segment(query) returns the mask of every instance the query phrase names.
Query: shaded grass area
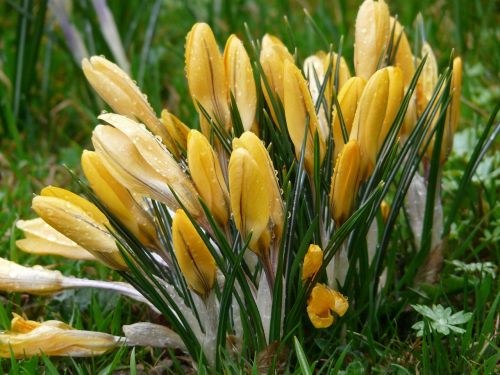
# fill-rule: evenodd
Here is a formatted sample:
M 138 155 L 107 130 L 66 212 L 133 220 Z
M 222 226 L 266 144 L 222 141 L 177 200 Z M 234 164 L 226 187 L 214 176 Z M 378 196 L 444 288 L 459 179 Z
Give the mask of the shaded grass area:
M 24 264 L 49 264 L 65 273 L 83 277 L 118 278 L 105 268 L 91 264 L 30 257 L 17 251 L 14 241 L 19 235 L 13 225 L 16 219 L 31 217 L 30 200 L 45 185 L 52 184 L 78 190 L 62 164 L 79 172 L 80 151 L 90 145 L 90 134 L 102 105 L 84 79 L 81 69 L 44 1 L 3 1 L 0 5 L 0 28 L 4 31 L 0 40 L 0 106 L 1 110 L 0 189 L 0 255 Z M 215 3 L 204 1 L 131 1 L 109 1 L 133 74 L 157 112 L 165 106 L 192 127 L 198 120 L 188 94 L 184 71 L 184 37 L 194 22 L 206 21 L 211 24 L 220 43 L 233 31 L 245 40 L 245 22 L 253 36 L 261 37 L 265 32 L 280 35 L 291 51 L 297 48 L 299 62 L 319 49 L 327 50 L 331 42 L 336 50 L 341 35 L 345 35 L 344 54 L 351 62 L 354 19 L 359 1 L 222 1 Z M 367 342 L 366 338 L 355 332 L 346 332 L 346 346 L 335 348 L 335 354 L 342 358 L 338 367 L 349 373 L 361 373 L 367 368 L 403 373 L 416 367 L 445 373 L 477 370 L 480 374 L 494 368 L 499 358 L 495 347 L 487 343 L 497 331 L 498 280 L 457 272 L 454 265 L 447 263 L 440 283 L 422 295 L 422 304 L 442 303 L 458 310 L 475 311 L 464 335 L 443 337 L 431 335 L 419 340 L 409 327 L 419 318 L 411 308 L 397 322 L 380 322 L 386 328 L 377 343 Z M 499 13 L 495 1 L 470 1 L 457 0 L 444 2 L 427 1 L 390 3 L 391 10 L 409 28 L 420 10 L 424 15 L 426 37 L 433 46 L 441 66 L 446 65 L 453 47 L 465 62 L 462 118 L 455 145 L 456 152 L 447 164 L 444 174 L 444 206 L 453 197 L 473 144 L 494 106 L 500 99 L 499 72 Z M 102 292 L 79 291 L 65 293 L 53 299 L 13 295 L 1 295 L 0 326 L 8 328 L 11 312 L 24 313 L 32 319 L 58 319 L 71 323 L 76 327 L 119 334 L 123 324 L 152 319 L 141 306 Z M 498 146 L 487 156 L 467 192 L 460 214 L 453 225 L 447 257 L 468 263 L 490 261 L 499 265 L 500 215 L 498 172 L 500 165 Z M 184 368 L 177 358 L 158 350 L 127 348 L 102 357 L 82 360 L 73 359 L 51 360 L 42 357 L 16 363 L 0 359 L 4 371 L 35 373 L 41 364 L 50 372 L 56 368 L 74 373 L 106 373 L 138 364 L 137 369 L 179 372 Z M 111 57 L 91 2 L 82 0 L 71 2 L 71 20 L 81 32 L 89 53 Z M 409 234 L 403 232 L 394 238 L 391 246 L 408 247 Z M 331 334 L 326 331 L 319 345 L 330 351 Z M 302 7 L 307 7 L 310 18 L 304 14 Z

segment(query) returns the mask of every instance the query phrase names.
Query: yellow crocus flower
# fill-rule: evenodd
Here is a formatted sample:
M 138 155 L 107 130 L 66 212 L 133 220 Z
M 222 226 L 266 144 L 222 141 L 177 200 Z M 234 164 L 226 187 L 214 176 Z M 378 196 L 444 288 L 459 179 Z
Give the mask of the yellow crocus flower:
M 212 214 L 220 225 L 225 226 L 229 219 L 229 195 L 220 164 L 219 159 L 213 149 L 209 142 L 203 134 L 195 130 L 191 130 L 188 136 L 187 145 L 187 160 L 191 176 L 198 192 Z
M 330 203 L 332 210 L 332 214 L 337 226 L 342 225 L 348 218 L 351 214 L 357 193 L 360 181 L 360 167 L 361 159 L 360 148 L 358 144 L 355 140 L 350 140 L 344 147 L 338 157 L 335 165 L 331 183 L 330 194 Z
M 305 166 L 308 173 L 312 176 L 314 165 L 314 141 L 315 135 L 318 131 L 320 162 L 322 162 L 325 154 L 325 142 L 319 129 L 319 124 L 314 105 L 305 80 L 300 70 L 291 62 L 285 60 L 284 69 L 284 107 L 288 131 L 291 139 L 295 147 L 296 158 L 300 158 L 304 135 L 306 135 L 305 148 Z M 305 133 L 306 125 L 308 126 L 308 131 Z
M 104 214 L 93 204 L 73 193 L 64 189 L 49 186 L 43 189 L 40 194 L 32 199 L 32 207 L 37 214 L 47 223 L 55 229 L 88 251 L 104 264 L 114 269 L 126 269 L 127 267 L 116 244 L 113 236 L 109 233 L 108 228 L 110 224 Z
M 311 244 L 308 249 L 304 259 L 302 275 L 302 279 L 303 281 L 310 278 L 314 277 L 321 267 L 323 263 L 323 252 L 321 248 L 317 245 Z
M 422 115 L 431 99 L 438 82 L 438 67 L 436 58 L 430 45 L 426 42 L 424 42 L 421 50 L 421 54 L 423 57 L 427 57 L 422 71 L 417 84 L 416 90 L 417 110 L 418 116 L 422 116 Z
M 382 0 L 377 1 L 369 0 L 365 0 L 359 8 L 356 20 L 355 29 L 354 60 L 356 75 L 368 80 L 376 71 L 380 61 L 382 61 L 385 54 L 390 33 L 390 15 L 388 5 Z
M 184 211 L 180 208 L 174 215 L 172 223 L 172 234 L 174 251 L 181 270 L 189 285 L 195 292 L 203 298 L 207 297 L 212 289 L 215 281 L 216 273 L 216 267 L 214 259 L 203 240 L 198 233 L 196 229 Z
M 334 320 L 332 313 L 333 312 L 340 316 L 343 316 L 347 310 L 349 305 L 346 298 L 340 293 L 329 288 L 323 284 L 318 283 L 314 287 L 309 298 L 307 308 L 307 312 L 311 322 L 315 328 L 327 328 L 333 324 Z
M 223 59 L 213 33 L 209 25 L 205 23 L 196 23 L 187 35 L 185 52 L 186 68 L 186 72 L 189 90 L 199 114 L 202 131 L 207 137 L 210 133 L 210 125 L 199 107 L 200 104 L 215 123 L 220 124 L 227 132 L 232 128 L 228 100 L 229 96 L 227 80 L 224 65 Z
M 178 118 L 168 111 L 169 110 L 164 109 L 161 113 L 161 118 L 160 120 L 165 127 L 176 148 L 176 153 L 173 154 L 179 158 L 180 153 L 185 153 L 187 145 L 187 138 L 190 128 L 186 125 Z

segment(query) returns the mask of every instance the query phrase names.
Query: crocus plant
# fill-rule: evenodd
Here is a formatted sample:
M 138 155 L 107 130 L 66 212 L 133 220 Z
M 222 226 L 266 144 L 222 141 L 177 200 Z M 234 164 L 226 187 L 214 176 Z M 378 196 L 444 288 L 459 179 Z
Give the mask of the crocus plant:
M 76 330 L 60 322 L 36 323 L 15 315 L 11 331 L 0 333 L 0 357 L 37 355 L 80 356 L 97 355 L 121 345 L 169 346 L 190 355 L 195 367 L 221 371 L 225 357 L 249 364 L 263 352 L 275 354 L 265 368 L 276 368 L 294 336 L 310 339 L 333 331 L 341 344 L 346 326 L 370 326 L 370 333 L 376 332 L 379 317 L 391 313 L 383 309 L 385 299 L 404 288 L 438 277 L 442 248 L 442 213 L 439 195 L 439 173 L 450 152 L 459 117 L 462 70 L 461 58 L 455 57 L 440 75 L 432 47 L 420 37 L 421 53 L 414 56 L 405 32 L 384 1 L 365 0 L 356 18 L 353 71 L 341 53 L 342 44 L 301 60 L 278 37 L 266 34 L 260 41 L 250 40 L 248 51 L 236 34 L 229 37 L 222 53 L 209 24 L 195 23 L 186 38 L 185 57 L 187 84 L 200 121 L 187 125 L 165 108 L 159 117 L 134 81 L 115 64 L 98 55 L 82 61 L 82 69 L 89 83 L 114 113 L 101 113 L 92 135 L 93 150 L 84 151 L 80 160 L 85 179 L 81 181 L 82 197 L 59 187 L 48 186 L 33 198 L 32 207 L 39 218 L 17 222 L 26 237 L 16 242 L 21 250 L 38 255 L 47 254 L 102 263 L 120 274 L 124 282 L 78 279 L 41 267 L 24 267 L 2 259 L 0 263 L 0 289 L 6 291 L 49 295 L 66 289 L 89 287 L 113 290 L 137 301 L 163 317 L 167 327 L 144 323 L 124 328 L 124 337 Z M 399 274 L 387 273 L 387 264 L 397 251 L 389 243 L 401 208 L 406 207 L 415 244 L 414 252 Z M 318 349 L 318 356 L 329 356 Z

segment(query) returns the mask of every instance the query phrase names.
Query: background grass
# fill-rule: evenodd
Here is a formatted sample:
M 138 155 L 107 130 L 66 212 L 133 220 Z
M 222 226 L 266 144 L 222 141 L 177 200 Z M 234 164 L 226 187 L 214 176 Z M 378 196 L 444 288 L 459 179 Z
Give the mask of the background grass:
M 115 278 L 106 268 L 89 263 L 63 261 L 57 258 L 36 258 L 17 252 L 14 241 L 20 234 L 14 228 L 15 219 L 33 217 L 30 209 L 31 196 L 49 183 L 78 191 L 62 164 L 79 172 L 79 159 L 82 149 L 90 147 L 90 136 L 100 109 L 104 107 L 87 84 L 80 69 L 65 41 L 61 30 L 44 1 L 26 0 L 0 2 L 0 174 L 0 256 L 26 264 L 49 264 L 65 273 L 84 277 Z M 245 22 L 253 36 L 260 37 L 266 32 L 280 36 L 292 51 L 297 46 L 299 61 L 319 49 L 329 49 L 321 34 L 336 47 L 341 35 L 345 36 L 343 54 L 351 63 L 355 14 L 361 1 L 266 1 L 262 0 L 180 1 L 109 1 L 108 4 L 114 16 L 134 76 L 157 112 L 165 106 L 188 124 L 194 125 L 197 119 L 192 103 L 188 96 L 184 70 L 184 50 L 185 36 L 194 22 L 205 21 L 211 24 L 221 46 L 230 33 L 236 33 L 245 40 Z M 427 336 L 423 340 L 391 322 L 375 347 L 354 331 L 347 346 L 336 348 L 335 354 L 341 358 L 338 368 L 349 373 L 363 372 L 365 368 L 398 373 L 414 372 L 415 368 L 446 372 L 484 371 L 495 368 L 499 348 L 489 346 L 484 338 L 497 334 L 498 312 L 491 313 L 491 308 L 498 307 L 498 280 L 460 274 L 448 263 L 443 272 L 440 284 L 426 293 L 423 304 L 440 303 L 458 310 L 475 311 L 464 336 Z M 453 197 L 475 140 L 500 97 L 499 69 L 500 9 L 494 0 L 473 1 L 457 0 L 424 2 L 390 1 L 391 14 L 397 14 L 412 39 L 414 19 L 420 10 L 424 16 L 426 37 L 433 47 L 441 67 L 447 63 L 452 47 L 464 60 L 464 80 L 462 114 L 453 154 L 444 170 L 444 204 Z M 0 295 L 0 329 L 9 327 L 11 312 L 24 313 L 31 319 L 60 319 L 81 328 L 120 334 L 122 325 L 140 320 L 155 320 L 140 306 L 107 293 L 84 290 L 64 293 L 54 298 L 37 298 L 25 295 Z M 499 264 L 500 222 L 499 184 L 500 160 L 497 143 L 486 157 L 468 190 L 450 237 L 448 258 L 466 262 L 490 261 Z M 42 364 L 50 374 L 52 368 L 73 373 L 107 373 L 137 364 L 137 370 L 180 372 L 183 361 L 161 350 L 139 349 L 124 349 L 98 358 L 81 360 L 36 358 L 16 363 L 0 359 L 0 369 L 6 371 L 35 373 Z M 71 20 L 81 32 L 89 53 L 112 56 L 103 36 L 92 3 L 87 0 L 67 2 Z M 414 322 L 419 316 L 410 309 L 401 321 Z M 322 34 L 314 28 L 302 8 L 307 9 Z

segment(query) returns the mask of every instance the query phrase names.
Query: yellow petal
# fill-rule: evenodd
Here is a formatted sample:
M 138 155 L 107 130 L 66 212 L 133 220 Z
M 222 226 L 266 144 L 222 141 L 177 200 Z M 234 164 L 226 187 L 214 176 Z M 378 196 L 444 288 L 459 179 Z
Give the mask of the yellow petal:
M 348 136 L 348 140 L 352 127 L 357 107 L 366 83 L 365 79 L 358 77 L 351 77 L 344 85 L 340 91 L 338 97 L 338 101 Z M 334 105 L 333 116 L 333 135 L 334 147 L 333 160 L 336 160 L 338 155 L 344 147 L 344 140 L 341 127 L 340 118 Z
M 338 59 L 338 54 L 334 53 L 329 53 L 324 56 L 323 61 L 325 73 L 328 68 L 331 62 L 332 64 L 331 75 L 330 79 L 330 83 L 328 87 L 329 92 L 327 93 L 328 95 L 333 88 L 334 80 L 337 69 L 337 63 L 339 63 L 338 72 L 338 91 L 340 92 L 346 82 L 351 78 L 351 74 L 347 63 L 344 57 L 342 56 Z
M 216 271 L 215 261 L 209 250 L 184 211 L 180 209 L 174 214 L 172 225 L 172 231 L 173 245 L 176 257 L 182 272 L 191 288 L 198 294 L 203 297 L 207 297 L 213 286 L 215 281 Z
M 385 118 L 389 94 L 389 72 L 387 67 L 376 72 L 368 81 L 359 101 L 350 135 L 350 140 L 357 140 L 360 148 L 361 156 L 361 174 L 363 178 L 367 178 L 372 172 L 376 162 L 376 158 L 379 150 L 378 140 Z
M 390 212 L 391 208 L 389 204 L 384 200 L 383 200 L 380 205 L 380 208 L 383 221 L 386 222 Z
M 171 148 L 171 140 L 167 133 L 154 112 L 146 97 L 132 80 L 120 67 L 103 57 L 97 56 L 93 56 L 89 60 L 83 59 L 82 64 L 82 68 L 86 78 L 102 99 L 117 113 L 139 121 L 143 123 L 155 134 L 161 137 L 167 147 Z
M 187 146 L 187 157 L 189 169 L 194 183 L 199 194 L 220 225 L 225 226 L 229 219 L 229 195 L 220 165 L 219 159 L 205 136 L 196 130 L 191 130 L 188 137 Z
M 228 88 L 223 59 L 212 31 L 209 25 L 205 23 L 196 23 L 187 36 L 185 53 L 186 65 L 186 72 L 190 93 L 197 108 L 199 113 L 203 132 L 207 137 L 210 131 L 209 126 L 200 108 L 198 108 L 198 102 L 210 116 L 212 120 L 219 124 L 228 131 L 231 129 L 231 122 L 228 101 L 229 97 Z
M 436 59 L 431 46 L 425 41 L 421 50 L 422 57 L 427 56 L 424 66 L 418 81 L 416 90 L 417 104 L 417 112 L 420 117 L 422 115 L 430 100 L 438 82 L 438 67 Z
M 63 290 L 62 284 L 63 280 L 63 277 L 59 271 L 48 270 L 40 266 L 29 267 L 25 267 L 13 262 L 0 258 L 0 291 L 26 293 L 38 295 L 43 295 L 56 293 Z
M 350 140 L 344 147 L 337 159 L 332 177 L 330 193 L 330 203 L 332 208 L 333 218 L 338 226 L 344 223 L 350 215 L 353 207 L 359 186 L 360 176 L 359 170 L 360 166 L 360 147 L 356 141 Z
M 245 132 L 238 138 L 233 138 L 233 150 L 240 148 L 242 148 L 249 152 L 254 160 L 261 168 L 264 175 L 264 179 L 270 194 L 270 216 L 276 241 L 279 242 L 282 236 L 282 233 L 284 221 L 284 211 L 283 202 L 281 198 L 280 190 L 272 161 L 267 150 L 261 140 L 252 132 Z
M 308 82 L 308 86 L 312 100 L 315 105 L 318 101 L 324 81 L 326 73 L 322 56 L 325 53 L 321 53 L 307 57 L 304 61 L 303 70 Z M 329 136 L 330 128 L 325 111 L 325 105 L 322 103 L 317 115 L 318 116 L 319 130 L 323 139 L 325 139 Z M 329 89 L 326 89 L 323 94 L 325 98 Z M 329 102 L 327 98 L 327 105 L 329 108 Z
M 318 283 L 314 287 L 308 300 L 307 311 L 309 317 L 312 323 L 315 328 L 328 328 L 333 322 L 333 315 L 330 313 L 333 311 L 340 316 L 344 315 L 348 308 L 348 303 L 346 298 L 340 293 L 329 288 L 323 284 Z
M 70 326 L 58 321 L 48 321 L 41 323 L 25 320 L 16 314 L 12 322 L 12 331 L 0 332 L 0 358 L 11 358 L 11 351 L 15 358 L 27 358 L 43 354 L 49 356 L 58 356 L 85 357 L 99 355 L 117 347 L 120 343 L 120 338 L 105 333 L 79 330 L 74 329 Z
M 60 233 L 46 223 L 40 218 L 29 220 L 17 220 L 16 227 L 23 231 L 26 238 L 22 239 L 16 241 L 16 245 L 23 251 L 28 253 L 40 255 L 56 255 L 71 259 L 86 260 L 95 260 L 94 256 L 71 240 Z
M 313 277 L 318 271 L 322 265 L 323 261 L 323 252 L 319 246 L 312 243 L 309 247 L 304 259 L 302 277 L 302 281 Z
M 73 201 L 58 197 L 41 195 L 32 199 L 32 207 L 37 214 L 47 223 L 61 233 L 91 253 L 99 260 L 108 266 L 115 269 L 127 269 L 126 265 L 115 243 L 115 240 L 106 227 L 109 223 L 102 213 L 99 214 L 105 218 L 101 221 L 94 220 L 93 216 L 98 209 L 94 206 L 93 210 L 87 210 L 76 204 Z M 89 201 L 88 204 L 93 206 Z
M 178 118 L 169 112 L 168 110 L 164 109 L 161 113 L 161 118 L 160 120 L 165 127 L 172 141 L 175 146 L 175 152 L 169 149 L 177 157 L 179 157 L 180 153 L 185 153 L 187 145 L 187 138 L 190 128 L 186 125 Z
M 320 155 L 320 163 L 323 159 L 325 154 L 325 141 L 319 131 L 319 126 L 318 119 L 315 112 L 315 108 L 305 80 L 300 71 L 293 63 L 286 61 L 284 68 L 284 90 L 284 107 L 288 131 L 291 139 L 295 147 L 296 158 L 300 158 L 304 135 L 306 134 L 305 151 L 305 161 L 306 169 L 310 175 L 312 175 L 314 166 L 314 140 L 316 132 L 318 132 Z M 305 132 L 307 124 L 309 131 Z
M 111 212 L 121 222 L 145 245 L 151 247 L 155 247 L 158 241 L 154 225 L 152 219 L 141 206 L 137 203 L 128 190 L 111 175 L 95 152 L 84 150 L 81 159 L 82 168 L 92 189 L 99 199 Z
M 335 313 L 341 317 L 345 314 L 348 309 L 349 305 L 347 299 L 347 298 L 337 291 L 333 290 L 330 290 L 334 297 L 334 304 L 332 308 L 332 309 Z
M 236 102 L 243 126 L 245 131 L 250 130 L 254 124 L 257 101 L 256 90 L 252 67 L 249 57 L 241 41 L 233 34 L 227 40 L 224 52 L 224 60 L 225 70 L 230 92 L 232 92 Z
M 258 254 L 262 251 L 266 251 L 269 243 L 269 239 L 266 233 L 270 217 L 270 195 L 269 186 L 266 182 L 266 177 L 262 169 L 247 150 L 242 148 L 236 148 L 231 155 L 229 165 L 229 184 L 231 208 L 236 226 L 244 238 L 252 234 L 251 240 L 249 245 L 250 249 Z
M 390 17 L 390 27 L 391 33 L 394 28 L 393 48 L 397 47 L 396 53 L 394 57 L 394 66 L 399 67 L 403 74 L 404 83 L 406 88 L 408 87 L 415 73 L 414 57 L 412 53 L 411 48 L 405 33 L 400 23 L 392 17 Z
M 396 67 L 387 67 L 389 82 L 387 105 L 383 122 L 378 139 L 378 149 L 380 150 L 400 108 L 404 94 L 404 86 L 403 75 L 401 69 Z
M 377 69 L 378 63 L 382 60 L 386 50 L 388 41 L 390 34 L 390 18 L 389 9 L 386 3 L 382 0 L 377 1 L 369 0 L 365 0 L 359 8 L 356 20 L 355 31 L 354 60 L 356 75 L 368 80 Z

